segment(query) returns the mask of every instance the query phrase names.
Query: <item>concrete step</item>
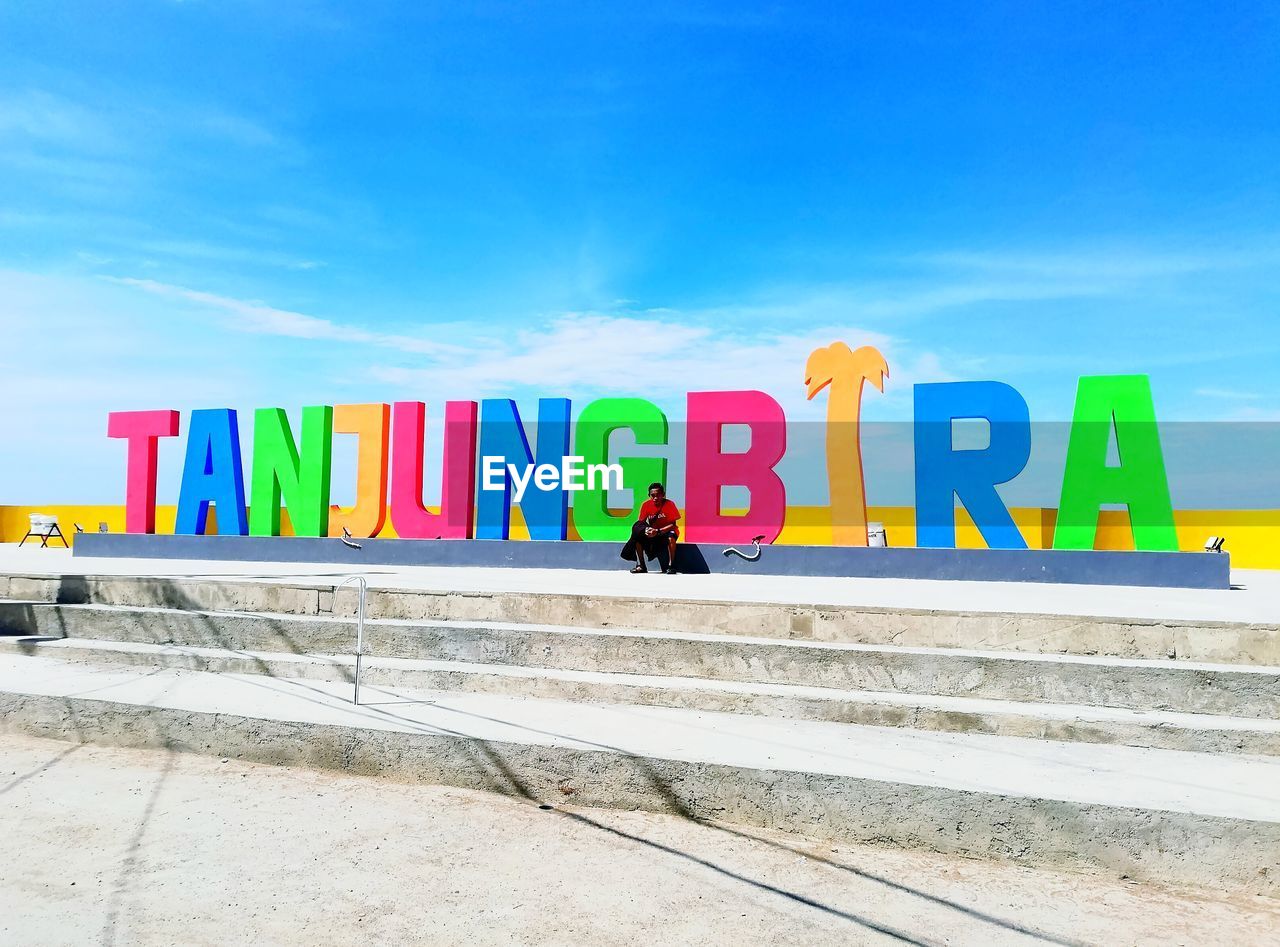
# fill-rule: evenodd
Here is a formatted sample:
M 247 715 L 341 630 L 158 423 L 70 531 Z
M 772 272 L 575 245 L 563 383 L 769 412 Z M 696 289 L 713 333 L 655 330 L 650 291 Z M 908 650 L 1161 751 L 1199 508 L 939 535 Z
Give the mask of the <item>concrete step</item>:
M 1212 715 L 840 689 L 800 685 L 739 682 L 664 675 L 609 673 L 462 662 L 370 657 L 363 663 L 362 684 L 416 690 L 548 698 L 594 703 L 628 704 L 961 733 L 982 733 L 1055 740 L 1209 752 L 1280 755 L 1280 721 Z M 342 683 L 354 681 L 354 659 L 351 655 L 293 654 L 69 638 L 0 637 L 0 652 L 102 666 L 180 669 Z
M 369 687 L 365 706 L 351 705 L 348 684 L 172 669 L 103 668 L 33 656 L 0 655 L 0 729 L 74 741 L 181 750 L 274 763 L 308 765 L 496 791 L 544 801 L 667 811 L 830 838 L 999 859 L 1170 884 L 1191 884 L 1280 896 L 1280 759 L 1031 740 L 1016 737 L 928 732 L 632 705 L 597 705 L 533 698 Z
M 504 590 L 450 590 L 454 588 L 371 588 L 368 614 L 377 618 L 570 624 L 594 628 L 642 626 L 661 631 L 715 633 L 786 639 L 934 648 L 1095 655 L 1280 666 L 1280 622 L 1143 617 L 1103 614 L 1040 614 L 1021 608 L 1010 611 L 845 604 L 800 604 L 794 601 L 719 601 L 695 598 L 707 577 L 686 577 L 691 583 L 665 584 L 662 596 Z M 357 599 L 353 587 L 334 594 L 333 586 L 317 578 L 264 580 L 262 576 L 125 576 L 0 574 L 0 598 L 71 604 L 106 604 L 213 611 L 240 611 L 303 615 L 353 615 Z M 1218 593 L 1224 604 L 1207 612 L 1230 614 L 1229 592 Z M 1106 598 L 1094 589 L 1071 595 Z M 522 570 L 491 570 L 508 574 Z
M 600 629 L 484 621 L 380 620 L 367 624 L 367 652 L 383 657 L 644 675 L 662 672 L 682 677 L 766 684 L 790 684 L 846 690 L 1058 704 L 1280 720 L 1280 668 L 1179 661 L 790 641 L 729 635 Z M 277 653 L 341 654 L 354 650 L 354 622 L 333 617 L 114 606 L 0 602 L 0 629 L 10 634 L 99 639 Z

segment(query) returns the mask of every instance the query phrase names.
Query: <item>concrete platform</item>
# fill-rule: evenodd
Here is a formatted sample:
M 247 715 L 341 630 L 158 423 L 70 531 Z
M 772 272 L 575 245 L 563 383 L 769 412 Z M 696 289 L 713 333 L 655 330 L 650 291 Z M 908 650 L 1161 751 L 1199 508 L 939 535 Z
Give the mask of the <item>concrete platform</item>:
M 911 674 L 889 676 L 889 683 L 905 686 L 904 676 L 921 691 L 855 690 L 807 685 L 455 661 L 373 657 L 364 660 L 362 682 L 367 685 L 424 691 L 546 698 L 608 704 L 654 706 L 932 731 L 973 733 L 1204 752 L 1280 756 L 1280 721 L 1263 717 L 1129 709 L 1114 703 L 1131 702 L 1140 695 L 1107 693 L 1108 704 L 1077 703 L 1049 702 L 936 694 Z M 351 655 L 288 653 L 93 639 L 0 637 L 0 652 L 106 667 L 183 669 L 352 684 L 355 661 Z M 1197 686 L 1203 690 L 1206 677 L 1232 668 L 1194 670 Z M 1269 676 L 1274 695 L 1280 701 L 1280 668 Z
M 7 694 L 95 700 L 135 706 L 384 731 L 460 737 L 478 741 L 608 752 L 632 756 L 763 770 L 784 770 L 1023 798 L 1052 800 L 1280 823 L 1280 760 L 1216 756 L 1127 747 L 1103 747 L 979 735 L 945 734 L 647 707 L 599 705 L 465 693 L 453 694 L 369 686 L 360 705 L 352 705 L 350 685 L 311 680 L 165 669 L 148 672 L 45 662 L 26 656 L 0 655 L 0 691 Z
M 729 554 L 730 546 L 682 543 L 677 547 L 676 566 L 681 573 L 853 578 L 1136 586 L 1166 588 L 1225 589 L 1230 585 L 1230 554 L 1147 552 L 838 547 L 834 546 L 766 546 L 756 556 L 748 543 L 738 545 L 755 558 Z M 329 538 L 120 534 L 79 534 L 74 549 L 76 557 L 177 559 L 198 558 L 221 561 L 329 563 L 360 568 L 384 565 L 487 568 L 531 568 L 603 571 L 619 568 L 619 543 L 364 539 L 351 545 Z
M 928 648 L 701 633 L 467 619 L 373 619 L 366 623 L 366 652 L 376 658 L 500 667 L 682 677 L 690 681 L 783 684 L 853 690 L 1219 715 L 1263 720 L 1280 718 L 1280 667 L 1274 666 L 946 648 Z M 211 649 L 233 656 L 270 655 L 277 660 L 348 655 L 354 650 L 355 623 L 344 617 L 139 606 L 0 602 L 0 628 L 11 648 L 57 654 L 66 650 L 65 639 L 93 640 L 96 647 L 158 645 Z
M 0 576 L 131 576 L 175 579 L 253 581 L 329 587 L 349 574 L 362 574 L 374 588 L 445 592 L 570 594 L 597 597 L 827 606 L 857 606 L 874 609 L 992 613 L 1265 624 L 1280 627 L 1280 571 L 1234 570 L 1231 574 L 1232 589 L 1161 589 L 1119 586 L 1066 586 L 1033 583 L 736 575 L 629 575 L 620 559 L 616 571 L 539 569 L 383 566 L 363 567 L 358 563 L 240 562 L 205 559 L 96 558 L 74 557 L 66 550 L 23 548 L 0 544 Z
M 1233 591 L 1158 590 L 1111 587 L 1065 587 L 1045 585 L 767 577 L 635 575 L 548 570 L 386 569 L 368 572 L 370 616 L 458 620 L 496 620 L 595 627 L 643 627 L 659 631 L 700 631 L 765 637 L 894 646 L 1002 650 L 1280 666 L 1280 576 L 1266 572 L 1241 577 L 1250 587 Z M 349 573 L 327 572 L 318 565 L 181 563 L 146 560 L 91 560 L 97 568 L 86 573 L 85 562 L 47 551 L 10 551 L 0 551 L 0 566 L 24 564 L 27 570 L 0 571 L 0 598 L 73 604 L 91 603 L 309 615 L 353 615 L 357 598 L 355 589 L 333 590 Z

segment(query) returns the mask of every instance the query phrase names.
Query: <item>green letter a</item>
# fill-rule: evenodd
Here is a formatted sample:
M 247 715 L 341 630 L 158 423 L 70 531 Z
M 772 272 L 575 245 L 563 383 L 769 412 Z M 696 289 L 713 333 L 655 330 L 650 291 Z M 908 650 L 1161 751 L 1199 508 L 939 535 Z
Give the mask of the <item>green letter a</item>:
M 1121 375 L 1082 377 L 1079 381 L 1053 544 L 1054 549 L 1088 550 L 1094 548 L 1099 510 L 1103 504 L 1127 504 L 1135 548 L 1148 551 L 1176 551 L 1178 547 L 1171 500 L 1148 375 Z M 1114 423 L 1120 466 L 1107 466 L 1107 450 Z

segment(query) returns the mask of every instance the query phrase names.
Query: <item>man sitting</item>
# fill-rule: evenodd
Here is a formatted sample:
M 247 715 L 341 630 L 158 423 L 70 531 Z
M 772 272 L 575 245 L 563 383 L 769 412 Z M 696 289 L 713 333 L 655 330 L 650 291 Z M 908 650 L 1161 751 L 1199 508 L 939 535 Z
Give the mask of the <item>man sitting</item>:
M 648 572 L 646 558 L 659 558 L 659 553 L 665 550 L 667 566 L 663 571 L 667 574 L 675 574 L 675 554 L 679 531 L 678 521 L 681 513 L 673 502 L 666 498 L 663 484 L 655 482 L 649 486 L 649 498 L 641 507 L 638 521 L 633 525 L 631 537 L 622 550 L 621 557 L 637 563 L 630 571 L 637 574 Z

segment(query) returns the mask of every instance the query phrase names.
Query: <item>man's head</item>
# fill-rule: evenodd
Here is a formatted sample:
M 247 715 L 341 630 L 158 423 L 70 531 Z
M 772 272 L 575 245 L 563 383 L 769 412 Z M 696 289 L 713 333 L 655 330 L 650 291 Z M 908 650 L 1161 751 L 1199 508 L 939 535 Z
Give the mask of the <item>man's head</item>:
M 648 495 L 650 498 L 655 500 L 663 498 L 665 495 L 664 485 L 659 482 L 650 483 L 648 490 Z

